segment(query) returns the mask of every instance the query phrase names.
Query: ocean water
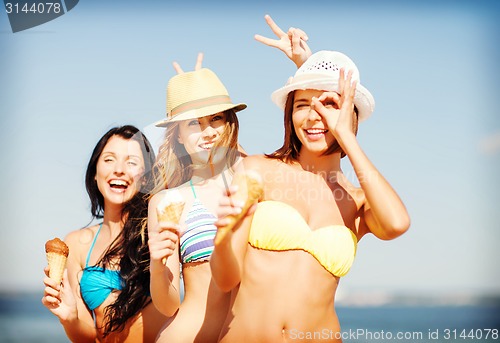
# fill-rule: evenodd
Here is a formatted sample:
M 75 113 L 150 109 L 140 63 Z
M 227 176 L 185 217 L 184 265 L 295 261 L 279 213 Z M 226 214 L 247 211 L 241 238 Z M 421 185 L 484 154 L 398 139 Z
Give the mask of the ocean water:
M 338 306 L 337 311 L 342 327 L 342 337 L 345 342 L 500 342 L 500 306 L 496 303 L 488 304 L 460 306 L 411 306 L 407 305 L 361 306 Z M 12 294 L 0 296 L 0 342 L 5 343 L 58 343 L 68 342 L 63 329 L 57 318 L 50 313 L 41 303 L 41 293 L 39 294 Z M 293 332 L 294 338 L 315 338 L 319 340 L 326 340 L 332 333 L 326 332 Z
M 38 294 L 0 294 L 0 342 L 19 343 L 23 342 L 28 343 L 32 342 L 47 343 L 56 343 L 69 342 L 62 327 L 56 317 L 42 305 L 41 300 L 43 293 Z
M 490 304 L 459 306 L 440 306 L 390 305 L 370 307 L 338 307 L 337 312 L 341 325 L 344 342 L 500 342 L 500 306 L 496 303 Z

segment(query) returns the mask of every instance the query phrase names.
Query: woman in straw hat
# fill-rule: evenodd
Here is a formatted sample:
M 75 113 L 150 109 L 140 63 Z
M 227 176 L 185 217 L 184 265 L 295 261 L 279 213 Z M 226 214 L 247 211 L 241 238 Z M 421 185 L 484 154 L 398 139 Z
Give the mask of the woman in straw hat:
M 210 269 L 207 262 L 211 254 L 211 242 L 216 233 L 214 212 L 217 204 L 214 194 L 220 194 L 225 182 L 231 182 L 231 168 L 242 158 L 238 148 L 238 123 L 236 112 L 246 108 L 245 104 L 232 102 L 225 88 L 216 75 L 210 69 L 202 68 L 192 72 L 182 73 L 175 76 L 168 82 L 167 119 L 156 124 L 166 127 L 165 140 L 161 146 L 155 166 L 158 192 L 150 199 L 148 221 L 151 280 L 151 292 L 155 306 L 165 315 L 172 317 L 160 334 L 159 341 L 172 342 L 184 342 L 195 341 L 197 337 L 203 341 L 216 340 L 228 306 L 228 296 L 217 290 L 211 282 Z M 175 202 L 184 204 L 178 220 L 158 221 L 158 206 L 169 197 Z M 180 307 L 180 284 L 179 262 L 181 266 L 184 284 L 184 299 Z
M 263 181 L 264 194 L 253 213 L 246 216 L 235 231 L 230 231 L 223 238 L 219 229 L 211 262 L 214 281 L 224 291 L 232 291 L 232 302 L 220 338 L 224 342 L 342 341 L 342 335 L 334 307 L 335 294 L 340 278 L 348 272 L 354 260 L 358 241 L 368 232 L 383 240 L 393 239 L 404 233 L 410 225 L 409 216 L 400 198 L 363 152 L 356 138 L 358 122 L 366 119 L 374 110 L 374 101 L 370 92 L 359 83 L 359 73 L 354 63 L 344 54 L 331 51 L 321 51 L 312 55 L 298 70 L 285 86 L 273 93 L 272 99 L 284 111 L 285 139 L 282 147 L 269 155 L 247 157 L 242 164 L 243 169 L 257 172 Z M 222 214 L 236 214 L 241 212 L 241 205 L 226 198 L 221 199 L 220 218 L 216 225 L 223 228 L 231 221 Z M 359 188 L 350 183 L 342 172 L 340 163 L 343 156 L 348 156 L 360 183 Z M 230 189 L 229 194 L 234 194 L 238 190 Z
M 155 160 L 154 151 L 146 137 L 134 126 L 126 125 L 113 128 L 103 135 L 95 147 L 87 167 L 85 182 L 91 205 L 92 216 L 98 219 L 102 218 L 102 223 L 69 233 L 65 239 L 69 252 L 67 263 L 67 271 L 61 285 L 48 277 L 44 279 L 45 287 L 42 302 L 60 321 L 69 339 L 73 342 L 153 342 L 166 318 L 156 310 L 149 295 L 150 282 L 149 269 L 149 255 L 147 243 L 141 236 L 141 218 L 146 216 L 148 207 L 147 198 L 153 186 L 151 170 Z M 44 270 L 48 276 L 49 267 Z
M 151 292 L 154 304 L 163 314 L 170 317 L 157 339 L 161 342 L 216 342 L 227 314 L 231 294 L 222 292 L 212 281 L 209 262 L 213 249 L 213 240 L 216 234 L 215 213 L 223 190 L 231 183 L 234 166 L 241 162 L 242 154 L 238 148 L 238 121 L 236 113 L 246 108 L 244 103 L 233 103 L 226 89 L 214 72 L 201 66 L 201 56 L 194 71 L 184 73 L 177 64 L 173 64 L 179 74 L 171 78 L 167 87 L 167 118 L 155 124 L 166 128 L 165 141 L 160 147 L 156 165 L 156 194 L 150 199 L 148 220 L 151 280 Z M 278 41 L 259 36 L 258 40 L 282 50 L 297 64 L 308 57 L 308 52 L 300 42 L 305 33 L 298 29 L 285 33 L 267 16 L 268 24 L 281 35 Z M 180 220 L 158 217 L 164 206 L 180 202 Z M 179 264 L 181 264 L 184 290 L 184 299 L 180 305 L 180 277 Z M 295 52 L 291 44 L 300 45 Z

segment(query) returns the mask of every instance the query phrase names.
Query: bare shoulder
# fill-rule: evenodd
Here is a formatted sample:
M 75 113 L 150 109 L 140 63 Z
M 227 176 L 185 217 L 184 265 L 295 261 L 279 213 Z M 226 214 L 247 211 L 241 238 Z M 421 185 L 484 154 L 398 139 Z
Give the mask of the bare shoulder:
M 79 260 L 81 260 L 86 254 L 97 232 L 99 225 L 95 225 L 90 227 L 75 230 L 66 235 L 64 240 L 68 247 L 70 252 L 70 256 Z
M 183 197 L 186 197 L 187 193 L 186 193 L 189 188 L 187 188 L 185 183 L 184 185 L 169 189 L 165 189 L 157 193 L 150 199 L 149 204 L 153 204 L 157 205 L 164 197 L 171 195 L 175 194 L 173 193 L 179 194 Z
M 263 163 L 264 157 L 261 155 L 253 155 L 246 157 L 243 161 L 243 166 L 246 168 L 253 168 L 258 167 Z
M 346 191 L 349 195 L 355 202 L 358 209 L 358 210 L 364 206 L 366 202 L 366 197 L 364 192 L 362 188 L 361 187 L 357 187 L 349 181 L 345 175 L 341 174 L 342 175 L 338 177 L 337 181 Z
M 155 207 L 161 200 L 166 194 L 166 190 L 163 190 L 153 195 L 150 199 L 148 203 L 150 207 L 154 205 Z
M 263 155 L 255 155 L 247 157 L 246 157 L 243 162 L 245 168 L 248 169 L 253 169 L 258 171 L 261 172 L 268 170 L 270 169 L 268 168 L 273 168 L 273 169 L 279 166 L 280 165 L 284 165 L 284 163 L 278 160 L 269 158 Z
M 99 224 L 93 226 L 81 229 L 78 229 L 71 232 L 65 237 L 65 241 L 69 246 L 69 244 L 73 245 L 78 244 L 90 244 L 92 241 L 100 225 Z

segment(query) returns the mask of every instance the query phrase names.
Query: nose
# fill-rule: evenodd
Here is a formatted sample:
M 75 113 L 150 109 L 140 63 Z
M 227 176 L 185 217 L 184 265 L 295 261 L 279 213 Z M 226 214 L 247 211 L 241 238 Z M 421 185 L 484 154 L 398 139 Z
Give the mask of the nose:
M 127 162 L 117 161 L 114 165 L 114 173 L 118 175 L 120 175 L 124 174 L 125 166 L 123 165 Z
M 312 103 L 310 107 L 310 109 L 308 113 L 308 120 L 312 121 L 316 121 L 321 120 L 321 116 L 320 115 L 316 110 L 314 104 Z
M 206 140 L 208 140 L 215 137 L 217 135 L 217 131 L 210 125 L 206 125 L 203 129 L 202 127 L 202 137 Z

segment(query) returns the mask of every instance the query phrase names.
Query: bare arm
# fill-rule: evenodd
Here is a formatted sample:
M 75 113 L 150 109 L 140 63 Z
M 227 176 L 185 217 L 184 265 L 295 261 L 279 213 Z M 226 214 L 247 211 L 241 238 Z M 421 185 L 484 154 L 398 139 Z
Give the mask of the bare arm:
M 408 230 L 410 223 L 409 215 L 402 201 L 396 192 L 389 183 L 377 169 L 362 150 L 354 136 L 344 138 L 342 145 L 346 146 L 345 151 L 351 162 L 366 198 L 361 218 L 365 222 L 369 232 L 373 233 L 377 237 L 381 239 L 388 240 L 393 239 L 401 235 Z M 359 238 L 366 233 L 361 230 Z
M 47 308 L 58 317 L 69 339 L 74 342 L 95 342 L 97 336 L 97 332 L 91 314 L 85 305 L 79 293 L 79 288 L 78 275 L 82 269 L 82 264 L 80 263 L 81 249 L 81 235 L 84 234 L 83 230 L 79 230 L 71 233 L 66 237 L 65 241 L 69 248 L 69 254 L 67 264 L 67 269 L 64 275 L 62 286 L 56 284 L 49 277 L 44 280 L 46 287 L 45 295 L 42 301 Z M 46 272 L 49 272 L 47 267 Z
M 366 224 L 367 230 L 362 230 L 357 234 L 360 239 L 366 232 L 371 232 L 380 239 L 389 240 L 397 237 L 406 232 L 410 225 L 410 219 L 407 211 L 399 196 L 387 181 L 371 162 L 361 148 L 353 131 L 354 109 L 353 101 L 356 87 L 355 83 L 351 84 L 352 72 L 348 74 L 347 79 L 344 79 L 344 71 L 340 70 L 339 91 L 340 95 L 334 92 L 325 92 L 320 98 L 313 100 L 318 112 L 327 119 L 328 126 L 350 161 L 356 174 L 365 195 L 365 201 L 361 218 Z M 334 101 L 339 109 L 328 109 L 322 104 Z
M 178 226 L 173 223 L 158 223 L 157 217 L 156 208 L 161 199 L 161 192 L 150 200 L 148 212 L 148 235 L 149 239 L 148 243 L 150 251 L 150 290 L 153 303 L 159 312 L 167 316 L 172 316 L 178 309 L 180 305 L 180 294 L 179 290 L 180 286 L 179 269 L 180 267 L 178 255 Z M 164 264 L 165 258 L 167 263 Z
M 220 239 L 220 230 L 215 238 L 214 251 L 210 259 L 212 274 L 215 282 L 222 291 L 229 291 L 235 287 L 240 283 L 243 270 L 244 261 L 248 246 L 248 240 L 253 214 L 256 208 L 256 204 L 248 208 L 244 206 L 246 201 L 253 201 L 248 199 L 248 194 L 245 194 L 245 190 L 238 194 L 239 188 L 233 183 L 224 193 L 219 202 L 217 213 L 219 220 L 214 224 L 219 228 L 225 228 L 229 221 L 227 215 L 237 216 L 242 212 L 242 208 L 245 207 L 247 212 L 236 225 L 234 229 L 229 231 L 225 230 L 223 233 L 229 232 Z M 258 158 L 252 156 L 244 159 L 236 168 L 235 173 L 244 173 L 251 170 L 262 177 L 259 166 Z
M 235 228 L 236 229 L 226 234 L 223 239 L 215 238 L 214 251 L 210 259 L 210 263 L 212 272 L 212 277 L 219 288 L 224 292 L 228 292 L 240 283 L 243 267 L 243 263 L 247 247 L 248 238 L 252 216 L 251 214 L 252 210 L 250 208 L 249 212 Z M 217 213 L 219 220 L 214 224 L 219 228 L 225 227 L 228 223 L 226 215 L 236 215 L 241 212 L 243 204 L 237 201 L 232 201 L 231 196 L 237 192 L 237 188 L 231 186 L 225 193 L 221 199 Z

